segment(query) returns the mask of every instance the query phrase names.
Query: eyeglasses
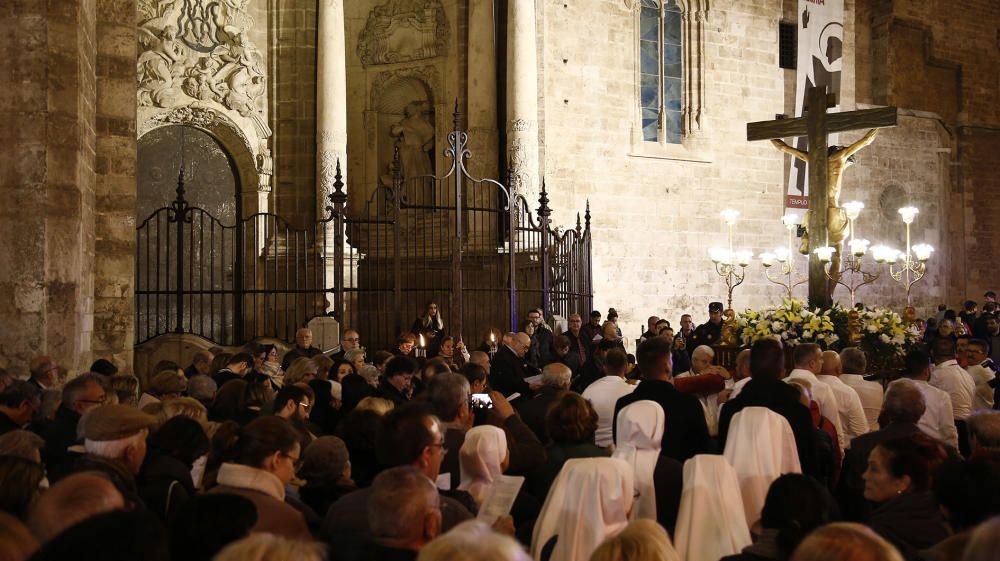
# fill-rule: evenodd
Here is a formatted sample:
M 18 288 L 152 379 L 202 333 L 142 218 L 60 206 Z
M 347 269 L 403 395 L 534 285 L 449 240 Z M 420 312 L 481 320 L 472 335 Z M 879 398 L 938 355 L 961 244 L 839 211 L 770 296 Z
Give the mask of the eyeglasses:
M 78 402 L 90 404 L 100 405 L 106 403 L 107 399 L 106 395 L 100 398 L 99 400 L 79 399 Z
M 300 456 L 295 456 L 282 452 L 281 451 L 281 455 L 291 460 L 292 460 L 293 466 L 297 471 L 301 467 L 302 461 Z
M 299 404 L 298 405 L 304 408 L 307 412 L 311 409 L 312 405 L 306 402 L 299 402 Z
M 353 338 L 347 338 L 341 339 L 345 342 L 357 342 L 361 339 L 359 337 L 355 337 Z
M 442 455 L 446 455 L 448 454 L 448 450 L 445 446 L 445 444 L 443 440 L 442 442 L 438 443 L 432 443 L 427 446 L 432 447 L 437 447 L 441 449 Z

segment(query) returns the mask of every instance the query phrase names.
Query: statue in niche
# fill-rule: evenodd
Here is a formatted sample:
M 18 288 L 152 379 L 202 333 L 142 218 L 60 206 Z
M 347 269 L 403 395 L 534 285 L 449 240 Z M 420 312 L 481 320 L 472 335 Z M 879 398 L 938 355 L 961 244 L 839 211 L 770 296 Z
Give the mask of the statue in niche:
M 406 105 L 404 111 L 404 118 L 390 127 L 390 134 L 396 141 L 399 146 L 401 169 L 404 178 L 410 178 L 423 175 L 430 175 L 434 173 L 433 161 L 431 156 L 435 141 L 435 128 L 432 120 L 433 110 L 429 102 L 425 101 L 413 101 Z
M 164 107 L 172 105 L 180 93 L 179 84 L 174 81 L 183 73 L 188 56 L 185 47 L 176 38 L 177 28 L 169 25 L 157 33 L 143 27 L 139 27 L 139 36 L 140 46 L 144 43 L 146 48 L 137 59 L 139 105 L 154 105 Z

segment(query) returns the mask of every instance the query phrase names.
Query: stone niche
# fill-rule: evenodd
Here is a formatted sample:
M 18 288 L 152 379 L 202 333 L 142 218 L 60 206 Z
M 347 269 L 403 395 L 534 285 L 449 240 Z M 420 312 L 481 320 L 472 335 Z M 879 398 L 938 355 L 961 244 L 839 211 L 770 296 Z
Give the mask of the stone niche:
M 391 185 L 391 164 L 395 147 L 399 146 L 404 177 L 447 172 L 443 155 L 451 128 L 452 100 L 467 98 L 460 90 L 466 56 L 455 47 L 456 27 L 461 11 L 456 0 L 375 0 L 346 6 L 348 108 L 349 207 L 356 212 L 362 212 L 378 187 Z

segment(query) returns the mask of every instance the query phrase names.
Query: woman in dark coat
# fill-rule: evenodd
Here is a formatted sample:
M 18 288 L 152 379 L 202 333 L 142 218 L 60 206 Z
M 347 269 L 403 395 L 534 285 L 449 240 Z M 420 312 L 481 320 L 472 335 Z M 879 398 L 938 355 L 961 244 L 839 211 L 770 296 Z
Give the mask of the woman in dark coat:
M 931 493 L 931 472 L 947 458 L 946 451 L 940 443 L 921 433 L 887 441 L 877 446 L 870 454 L 868 467 L 863 476 L 865 483 L 864 498 L 878 504 L 867 523 L 870 527 L 898 548 L 907 560 L 918 560 L 918 552 L 937 544 L 948 536 L 949 532 Z
M 196 486 L 190 473 L 196 460 L 209 452 L 210 442 L 201 424 L 187 416 L 177 416 L 170 419 L 147 438 L 148 449 L 138 480 L 139 494 L 149 509 L 164 521 L 168 521 L 175 512 L 195 496 Z

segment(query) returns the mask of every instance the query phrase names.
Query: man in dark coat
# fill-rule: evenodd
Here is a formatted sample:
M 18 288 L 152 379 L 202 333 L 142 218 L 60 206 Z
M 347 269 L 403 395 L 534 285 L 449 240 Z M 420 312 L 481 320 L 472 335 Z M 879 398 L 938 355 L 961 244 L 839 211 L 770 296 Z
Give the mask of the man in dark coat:
M 42 457 L 52 479 L 59 479 L 71 466 L 72 460 L 68 448 L 79 442 L 77 429 L 79 421 L 84 413 L 104 403 L 107 398 L 98 374 L 83 374 L 69 381 L 62 390 L 62 401 L 57 410 L 53 422 L 46 425 L 40 434 L 46 442 L 42 452 Z
M 691 345 L 687 350 L 690 355 L 697 346 L 704 345 L 712 346 L 718 344 L 721 337 L 722 319 L 723 306 L 721 302 L 711 302 L 709 305 L 709 321 L 699 326 L 695 329 Z
M 295 347 L 286 353 L 282 360 L 282 370 L 287 371 L 291 364 L 299 358 L 311 358 L 321 353 L 321 349 L 312 346 L 313 336 L 311 329 L 307 328 L 301 328 L 296 332 L 295 339 Z
M 695 396 L 679 392 L 673 385 L 672 368 L 672 341 L 664 337 L 655 337 L 642 343 L 636 352 L 638 367 L 642 375 L 642 381 L 634 392 L 619 399 L 615 405 L 613 429 L 616 437 L 617 417 L 621 409 L 632 403 L 642 400 L 656 401 L 663 409 L 665 414 L 665 428 L 663 433 L 661 454 L 671 457 L 682 463 L 697 454 L 711 453 L 714 447 L 707 428 L 703 407 Z
M 413 359 L 403 356 L 398 356 L 389 360 L 381 382 L 375 391 L 375 396 L 392 401 L 397 407 L 409 401 L 409 394 L 412 389 L 413 378 L 418 368 L 416 363 Z
M 766 338 L 757 341 L 752 345 L 750 358 L 751 378 L 737 397 L 725 403 L 720 411 L 719 434 L 720 449 L 724 449 L 730 422 L 733 416 L 744 408 L 756 406 L 765 407 L 785 417 L 793 432 L 803 473 L 817 477 L 821 468 L 817 455 L 817 445 L 814 427 L 809 409 L 800 402 L 800 395 L 796 389 L 781 381 L 785 374 L 784 367 L 784 350 L 776 339 Z
M 525 354 L 530 346 L 530 338 L 526 333 L 507 333 L 503 338 L 503 343 L 492 360 L 489 380 L 491 388 L 507 396 L 518 393 L 524 398 L 530 397 L 532 393 L 531 387 L 524 379 L 527 375 L 524 359 Z

